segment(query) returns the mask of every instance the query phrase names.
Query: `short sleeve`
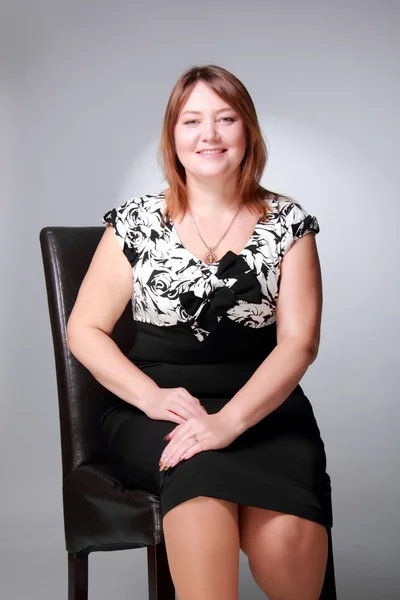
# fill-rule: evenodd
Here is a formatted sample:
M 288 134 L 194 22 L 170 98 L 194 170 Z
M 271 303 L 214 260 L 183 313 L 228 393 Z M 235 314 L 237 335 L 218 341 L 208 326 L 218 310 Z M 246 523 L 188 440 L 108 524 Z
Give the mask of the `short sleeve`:
M 286 202 L 281 212 L 282 229 L 281 248 L 281 258 L 285 255 L 294 242 L 301 237 L 309 233 L 319 233 L 320 229 L 317 217 L 310 214 L 298 203 L 292 202 Z
M 112 224 L 118 242 L 122 250 L 133 267 L 138 259 L 138 254 L 135 241 L 136 235 L 138 216 L 139 206 L 134 197 L 120 206 L 112 209 L 105 213 L 102 220 L 103 224 Z

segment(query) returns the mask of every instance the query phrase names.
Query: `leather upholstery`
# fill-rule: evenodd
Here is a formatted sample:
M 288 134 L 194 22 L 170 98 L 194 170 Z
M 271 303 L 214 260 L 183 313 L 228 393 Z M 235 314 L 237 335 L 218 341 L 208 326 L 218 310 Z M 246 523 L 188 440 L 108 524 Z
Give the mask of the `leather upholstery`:
M 64 516 L 66 547 L 67 551 L 74 554 L 82 552 L 87 553 L 98 550 L 114 550 L 140 547 L 164 542 L 159 498 L 145 490 L 125 490 L 112 470 L 109 461 L 107 444 L 102 434 L 99 423 L 101 415 L 109 404 L 113 397 L 70 352 L 66 343 L 66 325 L 76 299 L 79 288 L 88 268 L 94 252 L 104 231 L 104 227 L 46 227 L 40 231 L 40 238 L 53 341 L 57 381 L 62 452 Z M 114 329 L 112 337 L 125 354 L 131 345 L 133 330 L 130 302 Z

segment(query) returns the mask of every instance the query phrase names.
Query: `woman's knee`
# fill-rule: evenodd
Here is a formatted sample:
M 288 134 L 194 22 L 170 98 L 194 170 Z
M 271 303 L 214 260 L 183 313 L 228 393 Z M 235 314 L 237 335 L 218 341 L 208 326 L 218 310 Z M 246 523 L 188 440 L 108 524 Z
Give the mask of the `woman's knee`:
M 242 550 L 250 559 L 266 553 L 272 555 L 287 554 L 293 552 L 300 554 L 308 552 L 316 543 L 319 547 L 321 543 L 327 547 L 327 535 L 326 528 L 314 522 L 297 516 L 261 508 L 241 505 L 239 511 L 240 546 Z

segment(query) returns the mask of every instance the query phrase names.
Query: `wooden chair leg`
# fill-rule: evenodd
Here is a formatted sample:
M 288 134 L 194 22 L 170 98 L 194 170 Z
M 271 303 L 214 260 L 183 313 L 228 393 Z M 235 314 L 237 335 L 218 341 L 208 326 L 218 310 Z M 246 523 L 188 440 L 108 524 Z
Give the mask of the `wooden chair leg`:
M 88 600 L 88 555 L 79 556 L 68 553 L 68 600 Z
M 147 546 L 148 570 L 148 578 L 149 600 L 175 600 L 175 590 L 170 573 L 165 545 L 165 544 Z
M 319 600 L 337 600 L 334 565 L 333 553 L 332 538 L 332 531 L 330 527 L 328 530 L 328 557 L 326 570 L 324 582 L 322 590 L 320 596 Z

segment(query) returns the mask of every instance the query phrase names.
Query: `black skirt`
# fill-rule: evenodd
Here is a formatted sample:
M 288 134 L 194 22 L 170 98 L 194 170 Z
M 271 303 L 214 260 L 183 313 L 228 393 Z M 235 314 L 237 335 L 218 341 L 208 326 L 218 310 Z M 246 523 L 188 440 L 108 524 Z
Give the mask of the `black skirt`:
M 311 404 L 299 384 L 280 406 L 239 436 L 228 446 L 222 449 L 203 451 L 165 471 L 159 472 L 159 459 L 168 442 L 162 438 L 178 425 L 169 421 L 152 420 L 141 410 L 119 399 L 106 411 L 101 420 L 101 426 L 109 445 L 111 458 L 117 475 L 126 487 L 145 489 L 160 497 L 163 517 L 174 506 L 197 496 L 207 496 L 295 515 L 321 524 L 328 528 L 332 527 L 331 481 L 326 469 L 325 449 Z M 143 323 L 136 323 L 134 344 L 127 357 L 162 388 L 183 387 L 200 400 L 209 414 L 217 413 L 246 382 L 276 345 L 276 324 L 257 329 L 237 324 L 228 319 L 222 319 L 216 331 L 205 342 L 199 342 L 185 326 L 159 327 Z

